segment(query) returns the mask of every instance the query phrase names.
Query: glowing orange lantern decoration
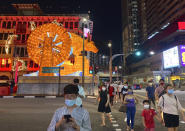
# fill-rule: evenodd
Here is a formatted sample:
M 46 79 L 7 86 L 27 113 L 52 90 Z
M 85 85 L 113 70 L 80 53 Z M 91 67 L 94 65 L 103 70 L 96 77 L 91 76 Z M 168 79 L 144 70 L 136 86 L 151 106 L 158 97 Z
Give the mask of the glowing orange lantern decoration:
M 34 31 L 32 31 L 28 39 L 27 44 L 28 53 L 30 58 L 36 63 L 40 65 L 39 75 L 44 76 L 50 76 L 54 74 L 46 73 L 42 73 L 42 67 L 53 67 L 59 64 L 68 58 L 69 56 L 71 45 L 71 41 L 70 37 L 68 33 L 65 29 L 58 25 L 53 23 L 48 23 L 50 24 L 45 24 L 36 28 Z

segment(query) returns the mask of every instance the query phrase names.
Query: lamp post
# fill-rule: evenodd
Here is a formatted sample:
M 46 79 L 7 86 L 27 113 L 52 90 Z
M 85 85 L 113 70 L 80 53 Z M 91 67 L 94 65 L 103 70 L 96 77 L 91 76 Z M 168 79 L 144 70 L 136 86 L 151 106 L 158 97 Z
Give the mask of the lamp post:
M 84 26 L 87 21 L 86 17 L 85 19 L 84 17 L 82 21 L 83 22 L 82 27 L 82 31 L 83 35 L 82 33 L 83 37 L 83 47 L 82 60 L 82 86 L 84 89 L 84 69 L 85 63 L 84 62 L 85 58 L 85 54 L 84 43 L 85 39 L 84 32 Z
M 112 45 L 111 40 L 108 44 L 108 46 L 110 50 L 110 56 L 109 67 L 110 81 L 111 84 L 112 80 Z

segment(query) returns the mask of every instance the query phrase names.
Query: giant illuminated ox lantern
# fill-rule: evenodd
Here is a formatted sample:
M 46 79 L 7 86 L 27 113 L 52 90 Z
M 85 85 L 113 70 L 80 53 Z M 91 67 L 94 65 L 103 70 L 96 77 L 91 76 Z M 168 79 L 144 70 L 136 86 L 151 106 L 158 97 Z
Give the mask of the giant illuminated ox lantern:
M 43 73 L 42 71 L 43 67 L 64 67 L 64 69 L 59 71 L 61 76 L 70 75 L 80 75 L 82 71 L 82 56 L 80 55 L 82 50 L 83 50 L 83 40 L 80 36 L 73 33 L 67 32 L 67 30 L 65 29 L 55 21 L 54 22 L 42 25 L 37 27 L 38 28 L 33 29 L 28 39 L 27 44 L 28 54 L 31 59 L 40 66 L 39 75 L 42 76 L 53 76 L 57 74 L 53 73 Z M 85 49 L 86 51 L 90 51 L 94 53 L 98 53 L 98 50 L 94 44 L 94 42 L 92 41 L 85 40 L 84 45 L 85 45 Z M 90 76 L 89 71 L 89 61 L 86 57 L 85 60 L 85 76 Z M 34 25 L 32 22 L 32 26 L 34 27 Z

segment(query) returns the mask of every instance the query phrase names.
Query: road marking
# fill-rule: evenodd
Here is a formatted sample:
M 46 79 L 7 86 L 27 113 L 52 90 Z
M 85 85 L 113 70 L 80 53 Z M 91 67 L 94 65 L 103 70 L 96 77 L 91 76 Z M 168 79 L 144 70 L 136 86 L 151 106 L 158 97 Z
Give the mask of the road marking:
M 3 96 L 3 98 L 14 98 L 14 96 Z
M 35 98 L 35 96 L 24 96 L 24 98 Z
M 116 124 L 113 124 L 113 127 L 118 127 L 120 125 Z
M 122 129 L 114 129 L 117 131 L 122 131 Z
M 56 98 L 56 96 L 45 96 L 45 98 Z
M 180 123 L 185 124 L 185 121 L 180 121 Z
M 116 123 L 116 121 L 112 121 L 112 123 Z
M 96 97 L 94 96 L 87 96 L 87 98 L 96 99 Z
M 134 94 L 137 96 L 142 98 L 147 99 L 147 97 L 137 94 Z

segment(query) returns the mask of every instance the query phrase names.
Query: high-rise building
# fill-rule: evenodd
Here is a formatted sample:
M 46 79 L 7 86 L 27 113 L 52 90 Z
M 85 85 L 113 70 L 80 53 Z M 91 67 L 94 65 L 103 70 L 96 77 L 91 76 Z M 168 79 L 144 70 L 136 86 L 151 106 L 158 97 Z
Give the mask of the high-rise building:
M 144 27 L 140 29 L 142 29 L 143 40 L 145 41 L 148 39 L 150 39 L 160 32 L 160 30 L 162 30 L 166 28 L 170 23 L 172 23 L 183 15 L 184 15 L 185 9 L 185 1 L 183 0 L 141 0 L 141 4 L 140 2 L 141 8 L 141 26 Z M 147 34 L 147 38 L 146 36 Z

